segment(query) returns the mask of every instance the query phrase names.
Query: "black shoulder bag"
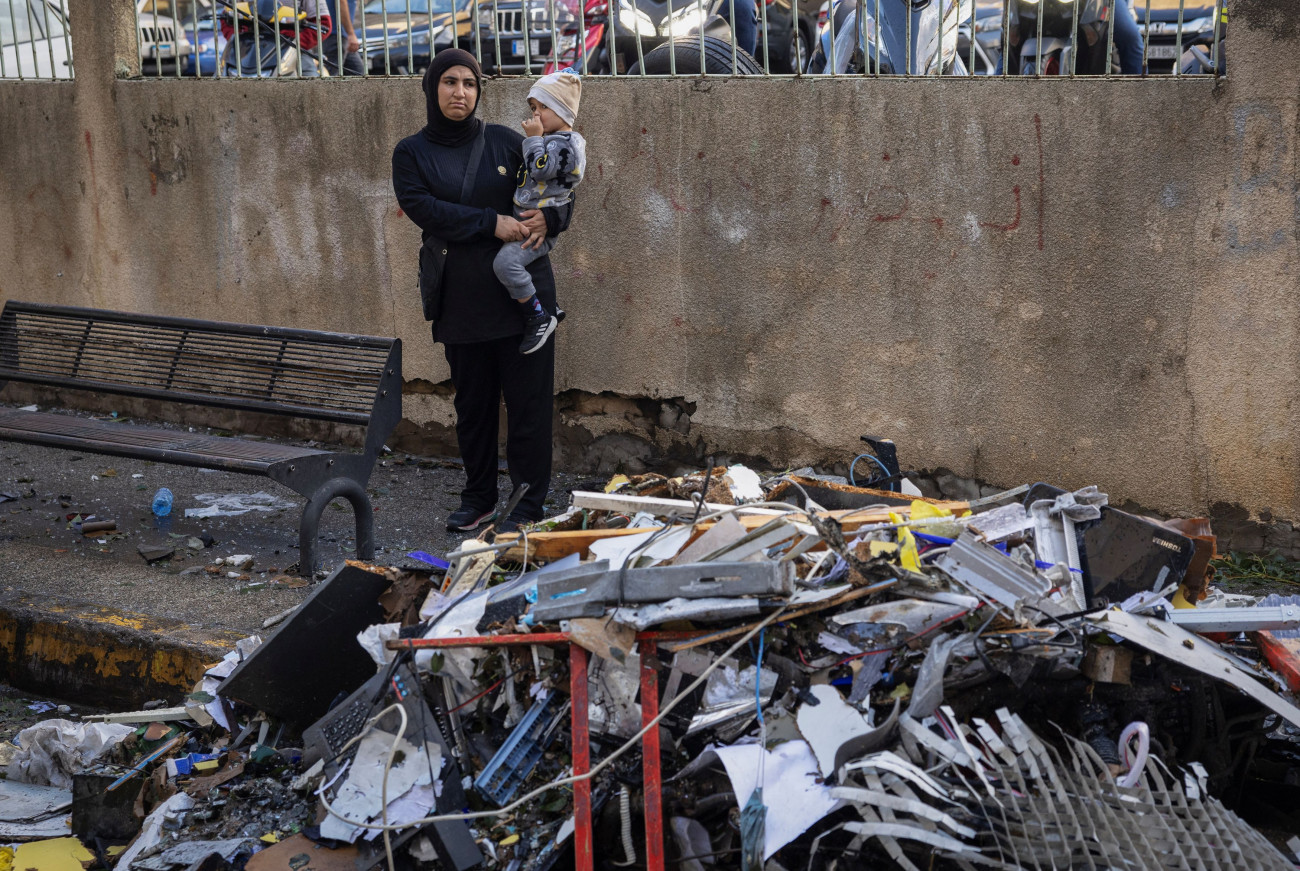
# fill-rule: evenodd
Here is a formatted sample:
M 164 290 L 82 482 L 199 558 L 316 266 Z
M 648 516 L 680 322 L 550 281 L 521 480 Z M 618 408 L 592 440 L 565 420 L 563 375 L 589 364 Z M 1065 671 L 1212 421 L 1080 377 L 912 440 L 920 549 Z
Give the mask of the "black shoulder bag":
M 419 257 L 419 286 L 424 317 L 426 321 L 435 321 L 441 313 L 443 275 L 448 249 L 448 241 L 430 235 L 422 244 Z M 484 123 L 472 147 L 459 199 L 460 204 L 465 205 L 472 193 L 484 147 L 486 125 Z

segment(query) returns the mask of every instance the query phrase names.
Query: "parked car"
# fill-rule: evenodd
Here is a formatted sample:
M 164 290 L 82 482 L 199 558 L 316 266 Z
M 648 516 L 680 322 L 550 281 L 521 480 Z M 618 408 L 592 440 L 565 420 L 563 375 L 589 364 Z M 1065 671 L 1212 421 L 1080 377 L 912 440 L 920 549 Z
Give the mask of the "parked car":
M 15 0 L 12 4 L 0 3 L 0 78 L 45 78 L 64 79 L 72 77 L 67 19 L 57 0 Z
M 188 0 L 137 0 L 138 38 L 140 49 L 141 71 L 143 75 L 174 75 L 185 57 L 192 53 L 192 46 L 183 27 L 178 25 L 178 20 L 184 20 L 185 13 L 193 8 L 193 3 Z
M 457 37 L 472 33 L 472 0 L 370 0 L 360 9 L 362 21 L 356 27 L 368 69 L 373 74 L 399 74 L 422 73 L 429 64 L 433 51 L 453 47 Z
M 215 74 L 217 66 L 217 59 L 225 44 L 225 40 L 220 31 L 215 10 L 201 14 L 197 21 L 182 19 L 185 30 L 186 37 L 191 44 L 191 52 L 182 57 L 182 74 L 189 75 L 211 76 Z

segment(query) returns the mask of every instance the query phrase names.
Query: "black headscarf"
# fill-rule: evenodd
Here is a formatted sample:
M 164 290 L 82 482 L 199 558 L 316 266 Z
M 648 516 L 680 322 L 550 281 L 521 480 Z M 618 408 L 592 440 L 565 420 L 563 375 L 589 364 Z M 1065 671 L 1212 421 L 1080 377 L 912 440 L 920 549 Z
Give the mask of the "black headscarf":
M 425 137 L 435 144 L 451 147 L 458 147 L 469 143 L 476 137 L 483 122 L 474 116 L 481 96 L 482 82 L 482 72 L 479 64 L 472 54 L 460 49 L 447 49 L 437 53 L 425 73 L 423 80 L 423 89 L 426 97 L 427 125 L 422 131 Z M 469 116 L 459 122 L 449 119 L 443 114 L 438 104 L 438 83 L 442 75 L 449 69 L 456 66 L 465 66 L 474 73 L 478 86 L 474 107 Z

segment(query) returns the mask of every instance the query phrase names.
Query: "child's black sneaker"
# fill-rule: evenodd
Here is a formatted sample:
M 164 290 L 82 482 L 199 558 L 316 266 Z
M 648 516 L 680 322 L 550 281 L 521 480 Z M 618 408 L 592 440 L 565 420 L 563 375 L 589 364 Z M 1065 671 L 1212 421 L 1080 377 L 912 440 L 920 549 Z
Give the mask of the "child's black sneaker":
M 544 311 L 528 318 L 525 322 L 525 334 L 520 346 L 520 354 L 530 354 L 542 348 L 557 326 L 557 318 Z

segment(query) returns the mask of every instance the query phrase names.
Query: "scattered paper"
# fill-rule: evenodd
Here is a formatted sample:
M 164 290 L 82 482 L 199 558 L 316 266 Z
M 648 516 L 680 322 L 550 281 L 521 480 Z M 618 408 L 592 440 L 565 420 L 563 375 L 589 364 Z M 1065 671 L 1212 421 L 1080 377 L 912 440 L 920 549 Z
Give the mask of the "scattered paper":
M 608 537 L 594 542 L 589 548 L 592 561 L 609 559 L 611 572 L 622 568 L 636 550 L 637 562 L 631 567 L 649 567 L 674 557 L 690 538 L 694 531 L 692 527 L 683 526 L 666 533 L 655 530 L 638 534 Z M 656 536 L 656 540 L 647 547 L 646 543 Z
M 379 667 L 385 666 L 396 656 L 396 652 L 385 649 L 385 642 L 399 638 L 401 623 L 372 624 L 356 636 L 360 645 Z
M 767 752 L 755 744 L 710 748 L 703 756 L 715 756 L 725 767 L 739 806 L 744 807 L 757 785 L 760 755 L 766 754 L 762 787 L 764 796 L 778 805 L 768 807 L 763 856 L 765 860 L 841 805 L 831 796 L 829 787 L 821 783 L 817 762 L 808 744 L 803 741 L 788 741 Z
M 145 820 L 140 832 L 125 852 L 121 854 L 115 866 L 115 871 L 128 871 L 135 860 L 143 853 L 161 842 L 164 836 L 164 824 L 169 816 L 174 817 L 194 807 L 196 801 L 183 792 L 172 796 L 157 806 Z
M 429 772 L 440 772 L 443 763 L 440 748 L 429 743 L 419 749 L 403 738 L 398 740 L 394 763 L 388 773 L 387 785 L 388 805 L 387 816 L 389 825 L 409 823 L 428 815 L 435 803 L 435 786 Z M 361 740 L 346 779 L 330 803 L 334 810 L 351 820 L 373 822 L 380 819 L 384 814 L 383 796 L 385 767 L 394 739 L 394 734 L 374 730 Z M 351 824 L 331 814 L 321 824 L 321 837 L 354 843 L 360 836 L 374 837 L 380 831 Z

